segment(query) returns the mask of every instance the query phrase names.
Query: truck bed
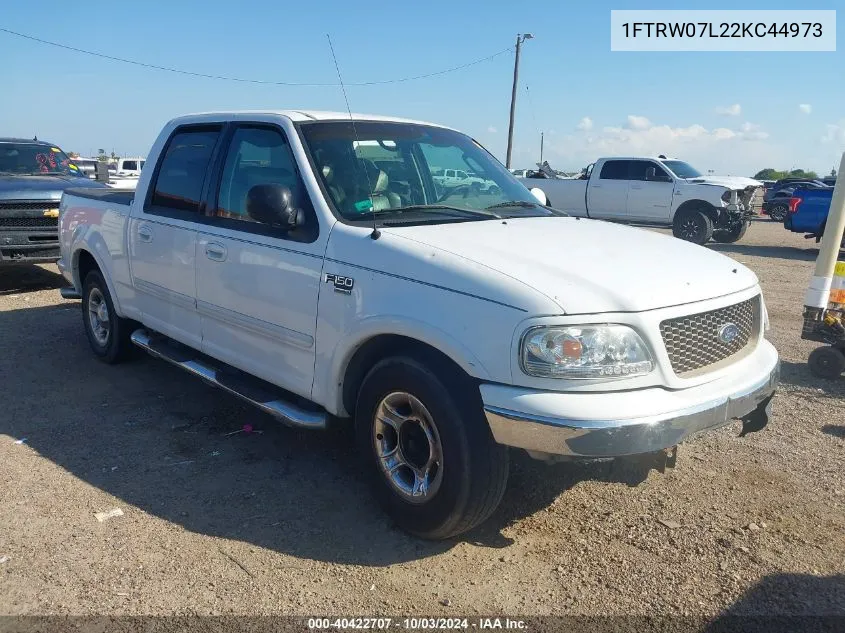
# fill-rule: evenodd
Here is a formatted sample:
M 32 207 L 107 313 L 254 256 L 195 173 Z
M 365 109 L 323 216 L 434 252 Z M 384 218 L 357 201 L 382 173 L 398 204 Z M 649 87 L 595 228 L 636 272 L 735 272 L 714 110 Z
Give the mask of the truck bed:
M 69 188 L 64 192 L 79 198 L 85 198 L 113 204 L 129 205 L 132 201 L 136 192 L 132 189 L 118 189 L 114 188 L 104 189 L 80 188 Z

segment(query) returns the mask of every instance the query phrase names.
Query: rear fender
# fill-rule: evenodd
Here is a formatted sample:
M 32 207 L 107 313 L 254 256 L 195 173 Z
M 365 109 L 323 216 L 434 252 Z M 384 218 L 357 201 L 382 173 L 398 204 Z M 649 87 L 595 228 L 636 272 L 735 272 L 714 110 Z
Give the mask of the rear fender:
M 72 272 L 74 281 L 74 285 L 79 292 L 82 293 L 84 280 L 80 276 L 80 270 L 79 266 L 80 258 L 83 252 L 91 256 L 94 260 L 106 284 L 114 306 L 115 312 L 121 317 L 125 316 L 120 304 L 118 293 L 108 272 L 109 268 L 105 264 L 105 259 L 102 254 L 104 251 L 108 257 L 108 250 L 101 236 L 95 233 L 91 239 L 75 248 L 72 255 Z

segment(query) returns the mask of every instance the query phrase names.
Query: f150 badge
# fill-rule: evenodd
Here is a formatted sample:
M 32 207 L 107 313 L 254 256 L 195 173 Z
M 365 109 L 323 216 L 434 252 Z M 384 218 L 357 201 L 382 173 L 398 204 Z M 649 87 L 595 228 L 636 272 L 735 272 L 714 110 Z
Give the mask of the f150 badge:
M 324 279 L 325 283 L 329 283 L 333 285 L 335 291 L 346 294 L 351 294 L 354 284 L 354 278 L 342 276 L 330 273 L 326 273 Z

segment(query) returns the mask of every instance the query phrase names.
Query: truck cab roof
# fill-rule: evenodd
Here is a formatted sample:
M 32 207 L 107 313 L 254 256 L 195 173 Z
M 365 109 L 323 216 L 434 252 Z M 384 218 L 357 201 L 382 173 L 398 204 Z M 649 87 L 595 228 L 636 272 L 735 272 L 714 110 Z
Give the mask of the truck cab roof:
M 332 111 L 300 110 L 244 110 L 240 111 L 227 111 L 205 112 L 184 115 L 173 119 L 171 123 L 183 123 L 206 120 L 216 120 L 259 115 L 274 115 L 288 118 L 295 122 L 324 121 L 344 121 L 350 119 L 350 114 L 346 112 Z M 377 121 L 406 123 L 433 126 L 445 128 L 446 126 L 428 122 L 389 116 L 356 113 L 352 113 L 351 118 L 356 121 Z

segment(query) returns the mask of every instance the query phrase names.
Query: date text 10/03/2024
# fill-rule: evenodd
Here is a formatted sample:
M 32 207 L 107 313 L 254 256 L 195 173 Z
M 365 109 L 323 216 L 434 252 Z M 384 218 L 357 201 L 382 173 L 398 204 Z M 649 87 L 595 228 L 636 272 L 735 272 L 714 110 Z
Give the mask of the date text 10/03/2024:
M 399 618 L 309 618 L 306 623 L 309 630 L 350 629 L 362 629 L 385 630 L 393 628 L 399 628 L 409 630 L 445 630 L 454 629 L 503 630 L 524 630 L 528 627 L 525 621 L 517 619 L 493 617 L 472 619 L 464 618 L 429 618 L 421 617 Z

